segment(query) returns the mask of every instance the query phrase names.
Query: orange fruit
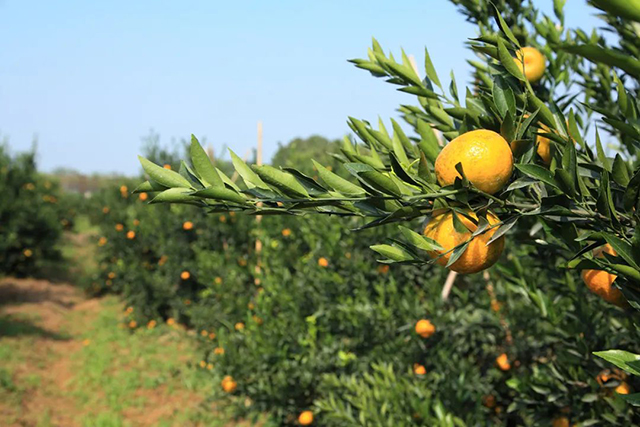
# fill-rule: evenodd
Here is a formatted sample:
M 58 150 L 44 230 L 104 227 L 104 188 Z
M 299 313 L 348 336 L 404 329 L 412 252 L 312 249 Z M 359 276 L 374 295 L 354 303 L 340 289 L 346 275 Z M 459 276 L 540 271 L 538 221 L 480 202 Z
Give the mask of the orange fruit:
M 120 188 L 120 192 L 122 193 L 126 193 L 128 190 L 127 186 L 123 185 Z
M 525 78 L 531 83 L 536 83 L 543 77 L 546 67 L 546 58 L 539 50 L 533 47 L 525 47 L 516 52 L 516 63 L 520 68 L 524 67 Z
M 615 391 L 616 393 L 625 395 L 630 393 L 631 392 L 631 388 L 628 383 L 624 382 L 623 381 L 620 385 L 615 388 Z
M 134 320 L 133 320 L 129 322 L 129 327 L 132 329 L 137 327 L 137 322 Z
M 298 418 L 298 423 L 301 425 L 311 425 L 313 422 L 314 417 L 312 412 L 308 410 L 301 412 Z
M 26 249 L 23 251 L 23 255 L 27 258 L 29 258 L 33 255 L 33 251 L 30 249 Z
M 552 427 L 569 427 L 569 420 L 567 417 L 561 416 L 553 419 L 552 423 Z
M 205 368 L 207 364 L 204 360 L 201 360 L 199 364 L 201 368 Z
M 218 355 L 222 355 L 226 352 L 225 351 L 222 347 L 216 347 L 214 350 L 214 354 Z
M 235 382 L 231 376 L 225 376 L 221 382 L 221 385 L 224 391 L 228 393 L 231 393 L 235 391 L 237 387 L 237 383 Z
M 511 368 L 511 364 L 509 362 L 508 357 L 506 353 L 503 353 L 496 358 L 496 363 L 497 367 L 503 371 L 507 371 Z
M 243 322 L 239 322 L 235 324 L 235 329 L 238 331 L 244 330 L 245 326 Z
M 423 338 L 428 338 L 434 334 L 436 330 L 435 326 L 427 319 L 421 319 L 416 323 L 415 328 L 416 333 Z
M 144 201 L 146 201 L 148 198 L 148 194 L 145 192 L 139 194 L 139 200 Z
M 426 368 L 422 365 L 416 363 L 413 367 L 413 370 L 416 375 L 425 375 L 426 373 Z
M 100 246 L 104 246 L 107 242 L 107 238 L 103 237 L 101 237 L 98 242 L 99 247 Z
M 458 214 L 458 218 L 469 229 L 465 232 L 458 232 L 454 226 L 454 220 L 452 211 L 435 211 L 426 227 L 423 234 L 427 237 L 437 242 L 445 250 L 441 251 L 433 251 L 428 253 L 431 258 L 438 258 L 436 262 L 445 267 L 453 253 L 452 249 L 468 240 L 476 229 L 477 225 L 463 215 Z M 496 227 L 474 237 L 469 243 L 463 254 L 448 268 L 459 273 L 465 274 L 476 273 L 492 266 L 499 258 L 504 248 L 504 235 L 487 246 L 488 242 L 497 231 Z M 499 217 L 488 211 L 486 218 L 491 226 L 499 222 Z M 477 221 L 477 215 L 470 210 L 466 210 L 466 214 Z M 440 256 L 441 252 L 445 254 Z
M 287 228 L 286 228 L 282 230 L 282 235 L 285 237 L 287 237 L 291 235 L 291 230 Z
M 135 239 L 136 235 L 135 231 L 129 230 L 126 235 L 127 239 L 131 240 Z
M 140 222 L 138 219 L 134 219 L 133 221 L 133 225 L 136 226 L 137 226 L 141 223 Z
M 183 271 L 180 275 L 181 279 L 183 280 L 187 280 L 191 277 L 189 272 L 187 271 Z
M 499 312 L 501 309 L 501 304 L 497 301 L 495 300 L 491 302 L 491 309 L 495 312 Z
M 171 326 L 175 325 L 175 319 L 171 318 L 168 318 L 166 322 L 167 324 L 167 325 Z
M 628 307 L 628 303 L 620 290 L 612 286 L 617 277 L 615 274 L 612 274 L 602 270 L 594 270 L 588 269 L 582 271 L 581 275 L 584 282 L 591 291 L 606 301 L 623 308 Z M 607 253 L 614 256 L 618 256 L 616 252 L 609 244 L 607 244 L 593 251 L 596 257 L 604 257 L 603 253 Z
M 115 230 L 121 232 L 119 231 L 123 231 L 124 227 L 124 225 L 119 223 L 115 225 Z
M 327 259 L 323 257 L 322 257 L 318 259 L 318 264 L 319 266 L 324 268 L 328 267 L 329 263 Z
M 109 213 L 110 209 L 110 208 L 106 206 L 102 208 L 102 212 L 105 214 Z
M 501 190 L 508 182 L 512 175 L 514 162 L 511 147 L 503 137 L 497 133 L 489 130 L 475 130 L 463 134 L 454 139 L 443 148 L 437 157 L 435 163 L 435 172 L 438 182 L 443 186 L 453 185 L 455 179 L 461 177 L 455 167 L 458 163 L 462 164 L 463 171 L 466 177 L 477 189 L 490 194 L 494 194 Z
M 164 163 L 163 168 L 170 170 L 172 169 L 170 164 L 165 164 Z
M 209 333 L 208 338 L 212 340 L 215 339 L 216 335 L 214 332 L 210 332 L 212 333 Z
M 387 264 L 382 264 L 384 265 L 380 265 L 377 267 L 377 271 L 382 274 L 386 274 L 389 272 L 390 268 L 391 267 Z
M 148 329 L 152 329 L 155 328 L 155 327 L 157 323 L 155 320 L 150 320 L 147 325 Z
M 194 224 L 190 221 L 187 221 L 183 223 L 183 229 L 185 230 L 189 230 L 193 229 Z
M 215 284 L 219 285 L 222 284 L 222 278 L 220 277 L 216 277 L 214 280 Z
M 491 395 L 486 395 L 482 397 L 483 403 L 483 405 L 488 408 L 494 408 L 496 405 L 496 400 L 495 396 Z

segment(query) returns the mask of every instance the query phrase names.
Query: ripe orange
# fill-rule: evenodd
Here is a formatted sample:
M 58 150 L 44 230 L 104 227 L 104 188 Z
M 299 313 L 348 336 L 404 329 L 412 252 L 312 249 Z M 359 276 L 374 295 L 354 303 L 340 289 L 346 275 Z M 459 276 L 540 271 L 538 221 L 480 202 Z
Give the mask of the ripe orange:
M 214 280 L 215 284 L 219 285 L 222 284 L 222 278 L 220 277 L 216 277 Z
M 170 164 L 165 164 L 164 163 L 163 168 L 170 170 L 172 169 Z
M 223 223 L 226 223 L 226 216 L 222 215 L 221 217 L 220 215 L 219 221 Z
M 318 259 L 318 264 L 319 266 L 324 268 L 328 267 L 329 263 L 327 259 L 323 257 L 322 257 Z
M 199 364 L 201 368 L 205 368 L 207 364 L 204 360 L 201 360 Z
M 546 58 L 539 50 L 533 47 L 525 47 L 516 53 L 516 62 L 520 68 L 524 67 L 525 78 L 531 83 L 536 83 L 543 77 L 546 67 Z
M 166 322 L 167 324 L 167 325 L 171 326 L 175 325 L 175 319 L 171 318 L 168 318 Z
M 148 198 L 148 194 L 144 192 L 139 194 L 139 200 L 144 201 L 146 201 Z
M 433 335 L 436 331 L 435 327 L 429 320 L 425 319 L 421 319 L 416 323 L 415 328 L 416 333 L 423 338 L 428 338 Z
M 109 213 L 110 209 L 109 207 L 105 206 L 104 206 L 102 210 L 103 213 L 105 214 Z
M 553 419 L 552 423 L 552 427 L 569 427 L 570 423 L 568 418 L 563 416 L 561 416 Z
M 445 250 L 428 252 L 431 258 L 436 258 L 442 253 L 446 253 L 435 261 L 442 266 L 446 265 L 453 253 L 452 249 L 468 240 L 478 226 L 462 214 L 457 216 L 469 230 L 461 233 L 454 228 L 454 220 L 452 211 L 434 211 L 433 215 L 426 227 L 423 234 L 427 237 L 437 242 Z M 498 229 L 493 228 L 473 238 L 468 245 L 465 251 L 448 269 L 464 274 L 476 273 L 492 266 L 499 258 L 504 248 L 505 241 L 503 236 L 487 246 L 488 242 Z M 499 218 L 489 211 L 486 216 L 490 226 L 499 223 Z M 477 214 L 467 209 L 466 214 L 470 217 L 477 220 Z
M 128 231 L 126 236 L 127 238 L 127 239 L 131 240 L 135 239 L 136 235 L 135 231 L 129 230 L 131 231 Z
M 425 375 L 426 373 L 426 368 L 422 365 L 416 363 L 413 367 L 413 370 L 416 375 Z
M 491 309 L 495 312 L 499 312 L 501 309 L 501 303 L 496 300 L 495 300 L 491 302 Z
M 511 369 L 511 365 L 509 362 L 508 357 L 506 353 L 503 353 L 496 358 L 496 363 L 497 367 L 503 371 L 507 371 Z
M 136 226 L 137 226 L 141 223 L 140 222 L 138 219 L 134 219 L 133 221 L 133 225 Z
M 208 365 L 207 363 L 207 368 L 208 370 L 212 370 L 213 368 L 213 364 L 209 363 Z
M 206 330 L 202 330 L 201 332 L 201 336 L 205 337 L 206 336 L 208 335 L 208 331 Z
M 377 267 L 377 271 L 382 274 L 386 274 L 389 272 L 390 268 L 391 267 L 387 264 L 382 264 L 384 265 L 380 265 Z
M 218 355 L 222 355 L 226 352 L 225 351 L 222 347 L 216 347 L 214 350 L 214 354 Z
M 107 238 L 103 237 L 101 237 L 98 242 L 99 247 L 100 246 L 104 246 L 107 242 Z
M 300 425 L 311 425 L 313 422 L 314 417 L 312 412 L 308 410 L 301 412 L 298 418 L 298 421 Z
M 238 331 L 244 330 L 245 326 L 243 322 L 239 322 L 235 324 L 235 329 Z
M 133 320 L 129 322 L 129 326 L 132 330 L 133 329 L 137 327 L 137 322 L 134 320 Z
M 591 291 L 606 301 L 623 308 L 628 307 L 628 303 L 620 290 L 612 286 L 617 277 L 615 274 L 612 274 L 602 270 L 593 270 L 589 269 L 582 271 L 581 275 L 584 282 Z M 616 252 L 608 243 L 594 251 L 594 255 L 597 257 L 604 257 L 603 252 L 614 256 L 618 256 Z
M 33 255 L 33 251 L 30 249 L 26 249 L 23 251 L 23 255 L 27 258 L 29 258 Z
M 149 329 L 151 329 L 155 328 L 156 324 L 157 324 L 156 320 L 150 320 L 147 325 L 148 330 Z
M 221 385 L 224 391 L 228 393 L 231 393 L 235 391 L 237 387 L 237 383 L 233 379 L 233 377 L 229 376 L 225 376 L 221 382 Z
M 628 383 L 624 382 L 623 382 L 618 386 L 616 387 L 615 391 L 616 393 L 625 395 L 631 393 L 631 388 Z
M 119 223 L 120 224 L 116 224 L 115 229 L 115 230 L 119 232 L 124 230 L 124 225 Z
M 120 192 L 122 193 L 126 193 L 128 190 L 127 186 L 123 185 L 120 188 Z
M 491 395 L 486 395 L 482 397 L 483 403 L 483 405 L 488 408 L 494 408 L 496 405 L 496 400 L 495 396 Z
M 463 171 L 468 180 L 478 189 L 490 194 L 495 194 L 505 186 L 511 177 L 514 163 L 511 147 L 503 137 L 497 133 L 489 130 L 475 130 L 463 134 L 454 139 L 445 146 L 436 158 L 435 167 L 435 173 L 439 183 L 443 186 L 452 185 L 460 175 L 455 167 L 458 163 L 462 164 Z
M 282 235 L 285 237 L 287 237 L 291 235 L 291 230 L 287 228 L 286 228 L 282 230 Z
M 193 229 L 194 224 L 190 221 L 187 221 L 183 223 L 183 229 L 185 230 L 189 230 Z
M 183 271 L 180 275 L 181 279 L 183 280 L 187 280 L 191 277 L 189 272 L 187 271 Z
M 208 338 L 212 340 L 215 339 L 216 335 L 214 332 L 210 332 L 212 333 L 209 333 Z

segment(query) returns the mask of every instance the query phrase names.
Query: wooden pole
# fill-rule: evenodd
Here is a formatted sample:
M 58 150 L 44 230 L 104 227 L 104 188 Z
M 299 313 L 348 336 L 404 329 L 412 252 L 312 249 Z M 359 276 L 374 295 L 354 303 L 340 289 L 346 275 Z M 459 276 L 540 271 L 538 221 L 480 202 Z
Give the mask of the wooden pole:
M 446 301 L 448 298 L 456 278 L 458 273 L 454 271 L 450 271 L 448 275 L 442 290 L 442 295 L 441 293 L 442 300 Z

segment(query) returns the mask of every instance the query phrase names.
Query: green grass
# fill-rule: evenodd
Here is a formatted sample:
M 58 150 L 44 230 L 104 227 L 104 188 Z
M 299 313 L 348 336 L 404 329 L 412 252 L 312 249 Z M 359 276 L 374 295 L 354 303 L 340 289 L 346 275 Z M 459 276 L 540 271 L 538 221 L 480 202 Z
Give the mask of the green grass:
M 199 422 L 205 425 L 228 425 L 230 419 L 203 402 L 201 397 L 211 395 L 213 385 L 219 381 L 196 366 L 198 355 L 192 341 L 185 332 L 161 325 L 153 329 L 142 328 L 133 331 L 119 327 L 122 318 L 121 305 L 114 297 L 103 300 L 102 309 L 97 318 L 90 327 L 77 331 L 88 343 L 72 358 L 78 371 L 71 385 L 79 405 L 85 408 L 96 408 L 83 418 L 83 426 L 125 426 L 130 425 L 122 414 L 131 413 L 143 416 L 145 412 L 156 410 L 153 406 L 155 400 L 162 402 L 172 397 L 179 402 L 174 411 L 169 411 L 161 417 L 162 422 L 168 426 Z M 79 319 L 71 319 L 71 325 L 80 325 Z

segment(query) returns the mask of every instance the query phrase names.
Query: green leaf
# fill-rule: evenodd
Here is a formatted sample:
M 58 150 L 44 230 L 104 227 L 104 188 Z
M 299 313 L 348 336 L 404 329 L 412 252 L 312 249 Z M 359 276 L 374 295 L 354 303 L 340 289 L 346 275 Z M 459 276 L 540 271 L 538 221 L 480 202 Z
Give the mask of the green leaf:
M 498 56 L 500 62 L 508 72 L 516 78 L 521 81 L 527 81 L 520 66 L 518 66 L 511 54 L 506 47 L 502 39 L 498 39 Z
M 177 172 L 159 166 L 140 156 L 138 156 L 140 162 L 144 170 L 150 177 L 154 181 L 159 184 L 169 188 L 190 188 L 192 184 Z
M 599 138 L 599 133 L 597 127 L 596 129 L 596 146 L 597 156 L 601 164 L 602 164 L 604 168 L 607 172 L 611 172 L 611 167 L 603 149 L 600 137 Z
M 247 199 L 240 194 L 232 190 L 222 187 L 207 187 L 207 188 L 191 193 L 194 196 L 198 197 L 231 202 L 243 205 L 247 204 Z
M 189 203 L 198 202 L 202 203 L 202 200 L 198 198 L 191 195 L 192 191 L 191 189 L 186 188 L 175 187 L 166 190 L 160 193 L 150 202 L 151 204 L 160 203 Z
M 258 187 L 264 189 L 269 189 L 268 185 L 238 156 L 231 150 L 229 149 L 230 154 L 232 158 L 232 162 L 235 169 L 238 173 L 243 179 L 248 188 Z
M 388 258 L 396 262 L 409 261 L 413 260 L 413 256 L 402 248 L 385 244 L 377 245 L 370 246 L 371 249 Z
M 443 249 L 438 243 L 419 234 L 408 228 L 403 226 L 399 226 L 400 231 L 408 242 L 419 249 L 426 251 L 438 251 Z
M 613 163 L 612 172 L 612 177 L 617 184 L 625 188 L 629 183 L 630 179 L 626 165 L 621 156 L 617 153 Z
M 509 111 L 514 116 L 516 112 L 516 104 L 514 92 L 505 79 L 498 75 L 494 79 L 494 84 L 492 90 L 492 95 L 497 109 L 503 118 Z
M 145 182 L 141 184 L 132 191 L 132 194 L 136 194 L 144 192 L 154 192 L 163 191 L 167 189 L 167 187 L 159 184 L 153 181 L 145 181 Z
M 591 44 L 587 45 L 573 45 L 565 44 L 557 47 L 569 53 L 581 56 L 596 64 L 605 64 L 610 66 L 619 68 L 631 75 L 635 77 L 640 77 L 640 61 L 629 55 L 616 52 L 610 49 L 606 49 L 596 45 Z
M 640 0 L 592 0 L 592 3 L 597 7 L 614 15 L 640 22 Z
M 502 17 L 499 11 L 496 6 L 492 4 L 494 9 L 496 20 L 500 28 L 505 35 L 515 46 L 520 47 L 520 45 L 517 39 L 511 30 Z
M 316 168 L 321 179 L 330 187 L 336 191 L 346 196 L 353 197 L 359 197 L 364 195 L 365 191 L 360 187 L 354 184 L 332 172 L 327 169 L 314 160 L 311 160 Z
M 554 12 L 562 24 L 563 22 L 564 24 L 564 6 L 566 2 L 566 0 L 554 0 Z
M 427 48 L 425 46 L 425 70 L 427 75 L 429 79 L 439 87 L 442 88 L 441 84 L 438 77 L 432 62 Z
M 454 264 L 464 253 L 467 249 L 469 245 L 469 242 L 468 242 L 460 246 L 453 250 L 449 259 L 445 267 L 447 268 Z
M 302 197 L 306 198 L 310 195 L 306 190 L 295 178 L 295 177 L 288 173 L 268 165 L 257 166 L 259 165 L 253 165 L 252 168 L 264 182 L 266 182 L 295 197 Z
M 421 135 L 421 140 L 418 145 L 420 149 L 431 163 L 434 164 L 437 157 L 441 149 L 439 145 L 438 140 L 431 126 L 426 122 L 422 120 L 418 119 L 417 122 L 417 132 Z
M 640 376 L 640 370 L 638 370 L 629 365 L 629 362 L 634 362 L 640 360 L 640 355 L 635 354 L 622 350 L 610 350 L 606 351 L 593 352 L 593 354 L 613 364 L 619 368 L 636 376 Z
M 214 187 L 223 187 L 224 185 L 211 160 L 194 135 L 191 135 L 190 153 L 193 166 L 197 174 L 204 182 L 204 183 Z
M 634 393 L 632 394 L 626 394 L 628 395 L 621 394 L 617 394 L 628 403 L 632 405 L 637 407 L 640 406 L 640 393 Z
M 401 197 L 402 193 L 400 189 L 394 181 L 388 177 L 379 172 L 373 170 L 371 171 L 366 171 L 358 173 L 359 178 L 360 177 L 373 187 L 379 191 L 385 194 L 389 194 L 397 197 Z
M 520 171 L 526 175 L 536 179 L 556 188 L 558 188 L 558 185 L 550 171 L 547 169 L 538 165 L 528 164 L 516 164 L 515 167 Z
M 569 113 L 568 121 L 569 125 L 568 128 L 569 136 L 578 142 L 583 148 L 586 146 L 581 134 L 580 130 L 578 127 L 577 123 L 573 109 L 571 109 Z
M 633 212 L 634 207 L 640 212 L 640 168 L 639 168 L 629 182 L 623 196 L 623 203 L 624 209 L 628 212 Z
M 418 167 L 418 173 L 419 177 L 428 183 L 433 184 L 436 182 L 435 178 L 428 165 L 424 152 L 420 152 L 420 159 Z
M 528 100 L 533 104 L 535 108 L 539 110 L 540 121 L 541 121 L 552 129 L 556 128 L 556 124 L 554 115 L 546 104 L 542 101 L 530 90 L 528 93 Z
M 602 232 L 603 236 L 609 245 L 615 250 L 618 255 L 622 258 L 631 266 L 640 271 L 640 267 L 636 263 L 633 254 L 632 246 L 628 243 L 612 234 Z

